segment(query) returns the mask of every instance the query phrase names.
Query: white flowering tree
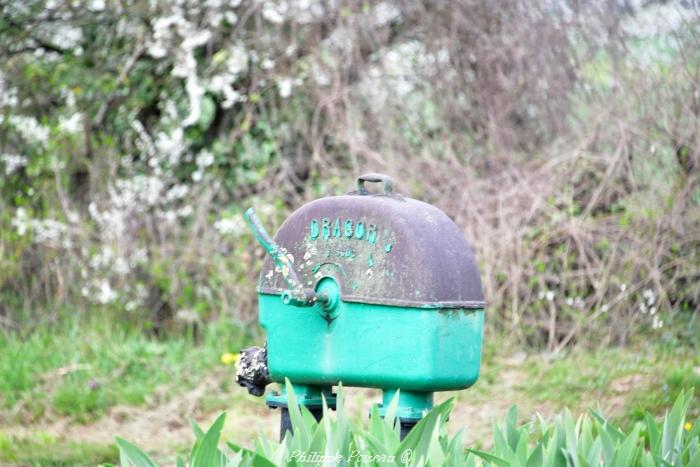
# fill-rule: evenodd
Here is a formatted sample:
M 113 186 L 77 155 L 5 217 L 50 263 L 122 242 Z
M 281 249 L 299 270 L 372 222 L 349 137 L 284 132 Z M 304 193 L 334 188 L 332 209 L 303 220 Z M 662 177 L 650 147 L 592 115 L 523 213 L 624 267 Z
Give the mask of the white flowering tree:
M 316 144 L 324 135 L 309 135 L 309 114 L 314 108 L 313 86 L 331 87 L 331 78 L 342 66 L 333 50 L 353 51 L 343 30 L 350 7 L 307 1 L 288 2 L 231 0 L 118 2 L 99 0 L 61 2 L 45 1 L 9 2 L 0 6 L 0 167 L 4 176 L 0 179 L 3 244 L 20 245 L 4 261 L 0 282 L 8 292 L 20 290 L 26 306 L 63 302 L 80 297 L 88 303 L 111 305 L 129 311 L 150 309 L 156 328 L 165 316 L 186 316 L 225 309 L 249 310 L 252 280 L 240 261 L 254 261 L 240 216 L 242 199 L 257 205 L 270 216 L 283 214 L 285 200 L 297 195 L 312 171 L 320 169 Z M 386 27 L 399 13 L 382 3 L 373 27 Z M 292 189 L 278 189 L 284 179 Z M 372 5 L 362 5 L 366 17 Z

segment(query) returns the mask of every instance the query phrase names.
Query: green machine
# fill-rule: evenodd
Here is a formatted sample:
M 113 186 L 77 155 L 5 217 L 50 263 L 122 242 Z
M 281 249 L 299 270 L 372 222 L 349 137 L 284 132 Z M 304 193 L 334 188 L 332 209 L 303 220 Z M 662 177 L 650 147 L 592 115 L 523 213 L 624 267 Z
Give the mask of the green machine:
M 358 178 L 357 189 L 345 195 L 318 199 L 299 208 L 282 224 L 273 241 L 250 208 L 245 217 L 267 254 L 258 285 L 260 322 L 267 335 L 266 347 L 243 349 L 239 363 L 237 382 L 256 395 L 263 395 L 267 383 L 291 380 L 297 403 L 306 407 L 320 419 L 323 397 L 332 409 L 336 403 L 331 388 L 336 385 L 382 388 L 384 397 L 379 407 L 382 416 L 393 396 L 399 391 L 397 416 L 402 426 L 402 437 L 433 406 L 433 392 L 469 388 L 479 377 L 485 303 L 479 274 L 473 254 L 458 226 L 437 207 L 394 193 L 392 180 L 385 175 L 367 174 Z M 290 429 L 285 388 L 267 395 L 267 405 L 282 409 L 281 437 Z M 384 187 L 372 194 L 365 185 L 370 182 L 380 182 Z

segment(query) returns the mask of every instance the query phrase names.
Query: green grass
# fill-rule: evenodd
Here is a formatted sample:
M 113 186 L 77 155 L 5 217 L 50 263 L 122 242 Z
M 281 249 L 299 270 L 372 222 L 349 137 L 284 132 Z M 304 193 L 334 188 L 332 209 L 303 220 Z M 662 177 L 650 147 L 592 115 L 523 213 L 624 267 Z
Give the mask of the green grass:
M 697 354 L 694 367 L 687 362 L 678 362 L 676 367 L 668 367 L 660 372 L 660 378 L 645 390 L 636 391 L 630 399 L 628 415 L 629 420 L 634 421 L 643 420 L 645 411 L 660 414 L 683 390 L 694 389 L 696 394 L 700 394 L 700 365 Z M 697 400 L 689 409 L 689 416 L 694 417 L 700 416 L 700 404 Z
M 700 392 L 700 355 L 695 348 L 682 346 L 672 347 L 661 344 L 654 343 L 645 345 L 637 344 L 627 348 L 614 348 L 595 351 L 577 351 L 565 357 L 549 360 L 541 358 L 529 360 L 526 367 L 530 382 L 523 387 L 528 395 L 534 400 L 554 402 L 559 408 L 593 406 L 600 400 L 621 397 L 625 398 L 625 413 L 615 418 L 622 426 L 627 427 L 633 422 L 643 420 L 645 411 L 659 416 L 678 396 L 683 390 L 687 391 L 694 388 L 696 392 Z M 695 417 L 700 416 L 700 406 L 696 404 L 690 407 L 689 415 Z
M 96 465 L 113 461 L 118 458 L 118 449 L 113 445 L 93 444 L 61 441 L 48 434 L 40 433 L 34 433 L 32 439 L 3 434 L 0 433 L 0 461 L 3 465 L 56 466 Z
M 248 396 L 235 383 L 231 366 L 231 378 L 222 377 L 220 357 L 223 352 L 236 351 L 244 345 L 264 342 L 257 328 L 246 331 L 227 322 L 216 322 L 207 326 L 197 342 L 188 337 L 173 334 L 163 339 L 150 337 L 136 325 L 110 323 L 107 317 L 97 317 L 89 321 L 67 320 L 54 327 L 41 327 L 29 336 L 0 335 L 0 424 L 0 465 L 73 465 L 81 459 L 91 465 L 116 459 L 114 448 L 88 442 L 72 442 L 59 435 L 54 439 L 40 424 L 67 417 L 69 422 L 78 424 L 98 419 L 113 405 L 165 404 L 171 398 L 196 386 L 205 378 L 215 374 L 219 386 L 201 397 L 196 411 L 204 415 L 245 407 Z M 576 414 L 616 400 L 615 410 L 610 412 L 611 420 L 628 430 L 648 412 L 657 417 L 662 416 L 681 391 L 693 388 L 700 392 L 700 353 L 691 340 L 675 338 L 670 334 L 650 342 L 632 342 L 629 347 L 594 350 L 580 348 L 557 357 L 535 354 L 513 360 L 509 355 L 521 351 L 492 336 L 485 343 L 481 378 L 475 387 L 458 394 L 460 404 L 478 404 L 498 399 L 500 406 L 515 404 L 532 411 L 542 405 L 558 410 L 568 406 Z M 689 417 L 700 417 L 700 406 L 697 395 L 688 408 Z M 366 418 L 366 409 L 352 420 L 361 424 Z M 507 373 L 517 373 L 516 378 L 506 383 Z M 255 407 L 258 401 L 248 402 L 248 407 Z M 12 430 L 20 424 L 25 430 Z M 263 401 L 258 402 L 264 413 Z
M 50 412 L 84 422 L 100 416 L 108 408 L 117 404 L 141 405 L 157 386 L 168 384 L 170 394 L 190 388 L 200 380 L 202 375 L 220 363 L 220 355 L 227 351 L 236 351 L 251 339 L 250 332 L 223 322 L 207 326 L 199 343 L 188 337 L 177 336 L 161 340 L 148 336 L 141 330 L 132 326 L 109 324 L 106 319 L 95 319 L 88 323 L 73 320 L 54 327 L 42 327 L 24 339 L 15 335 L 0 335 L 0 408 L 6 412 L 20 406 L 17 416 L 26 421 L 38 420 Z

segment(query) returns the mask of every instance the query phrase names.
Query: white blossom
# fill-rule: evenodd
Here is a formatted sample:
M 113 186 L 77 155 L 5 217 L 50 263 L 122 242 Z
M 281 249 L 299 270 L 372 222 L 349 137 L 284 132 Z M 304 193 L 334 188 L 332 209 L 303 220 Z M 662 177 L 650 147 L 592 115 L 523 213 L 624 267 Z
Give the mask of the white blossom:
M 240 74 L 247 69 L 249 58 L 249 54 L 242 43 L 235 43 L 225 51 L 226 60 L 224 64 L 224 72 L 212 76 L 206 86 L 209 91 L 219 94 L 223 94 L 225 99 L 222 103 L 222 108 L 229 108 L 237 102 L 243 100 L 243 96 L 234 89 L 234 84 Z
M 172 75 L 184 79 L 190 107 L 189 114 L 181 124 L 185 127 L 195 124 L 201 116 L 201 100 L 204 94 L 205 90 L 197 73 L 197 64 L 194 54 L 195 49 L 206 44 L 212 38 L 212 32 L 207 29 L 199 29 L 181 14 L 177 9 L 172 15 L 158 18 L 152 22 L 153 32 L 153 39 L 148 46 L 148 53 L 155 58 L 163 58 L 167 56 L 170 49 L 174 49 L 175 63 L 172 70 Z
M 194 211 L 192 206 L 190 205 L 186 205 L 182 207 L 177 211 L 177 216 L 183 218 L 184 218 L 188 217 L 192 215 Z
M 117 294 L 112 288 L 110 284 L 107 280 L 103 280 L 99 283 L 97 292 L 95 296 L 96 301 L 101 304 L 108 304 L 115 301 L 117 298 Z
M 107 239 L 118 240 L 124 236 L 128 212 L 125 210 L 117 207 L 113 207 L 102 210 L 100 210 L 95 202 L 91 202 L 88 206 L 88 211 L 93 220 L 96 222 L 103 236 Z
M 19 115 L 13 115 L 8 118 L 9 122 L 15 129 L 27 142 L 35 144 L 44 145 L 48 140 L 50 132 L 48 128 L 40 124 L 35 118 Z M 3 123 L 4 117 L 0 114 L 0 123 Z
M 60 48 L 67 49 L 74 48 L 82 41 L 83 37 L 82 30 L 78 27 L 66 23 L 62 23 L 53 28 L 54 34 L 52 40 L 53 44 Z
M 215 93 L 224 95 L 224 100 L 221 104 L 222 108 L 227 109 L 232 107 L 235 103 L 244 99 L 244 97 L 237 91 L 233 87 L 230 75 L 226 76 L 222 75 L 214 75 L 208 83 L 207 89 Z
M 167 50 L 161 42 L 157 41 L 149 44 L 147 51 L 151 57 L 158 59 L 163 58 L 167 55 Z
M 25 209 L 21 207 L 16 210 L 15 215 L 11 222 L 12 226 L 16 229 L 18 235 L 22 236 L 26 233 L 29 228 L 29 220 Z
M 89 266 L 94 270 L 102 268 L 107 267 L 113 262 L 114 258 L 114 252 L 112 248 L 108 246 L 106 246 L 89 258 Z
M 124 276 L 128 274 L 131 270 L 129 264 L 125 258 L 121 257 L 117 257 L 113 263 L 111 268 L 114 273 L 120 275 Z
M 182 184 L 177 184 L 170 188 L 166 194 L 166 200 L 170 202 L 178 200 L 183 198 L 187 195 L 189 191 L 189 186 Z
M 400 10 L 394 5 L 390 3 L 386 2 L 381 2 L 374 7 L 372 12 L 375 22 L 377 26 L 385 25 L 396 19 L 400 16 Z
M 231 25 L 232 25 L 236 24 L 238 20 L 238 16 L 233 12 L 232 11 L 228 11 L 224 13 L 224 19 Z
M 78 224 L 80 221 L 80 216 L 78 212 L 69 210 L 66 213 L 66 217 L 68 221 L 72 224 Z
M 200 169 L 205 168 L 211 166 L 214 162 L 214 156 L 211 152 L 207 151 L 203 151 L 199 153 L 196 159 L 196 164 Z
M 127 209 L 140 205 L 154 206 L 158 204 L 162 198 L 164 187 L 164 183 L 159 177 L 144 175 L 137 175 L 129 179 L 118 179 L 110 190 L 110 199 L 113 205 L 118 208 Z
M 87 6 L 88 10 L 92 11 L 97 12 L 105 10 L 106 6 L 105 0 L 90 0 Z
M 68 248 L 72 246 L 70 236 L 70 232 L 67 225 L 60 221 L 52 218 L 34 219 L 30 218 L 25 209 L 20 207 L 16 210 L 15 215 L 10 224 L 15 228 L 18 235 L 22 236 L 32 233 L 34 243 L 56 248 Z
M 184 140 L 184 131 L 182 127 L 178 127 L 169 132 L 159 132 L 156 138 L 154 145 L 158 155 L 149 161 L 152 167 L 156 166 L 165 160 L 171 166 L 175 166 L 179 163 L 187 145 Z
M 243 44 L 239 42 L 231 46 L 228 50 L 228 57 L 226 64 L 227 71 L 232 75 L 237 75 L 246 70 L 250 56 L 250 55 Z
M 15 107 L 18 103 L 17 88 L 9 88 L 5 83 L 6 79 L 4 74 L 0 71 L 0 108 L 7 106 L 11 107 Z
M 34 238 L 35 242 L 49 246 L 58 247 L 70 247 L 70 242 L 66 235 L 68 231 L 67 226 L 63 223 L 54 219 L 37 219 L 32 222 L 32 228 L 34 232 Z
M 283 1 L 279 2 L 266 1 L 262 9 L 262 14 L 263 18 L 272 23 L 276 24 L 280 24 L 284 22 L 284 15 L 287 11 L 289 6 L 287 2 Z
M 163 219 L 166 223 L 173 224 L 177 219 L 177 213 L 172 210 L 168 210 L 164 211 L 160 211 L 156 213 L 159 218 Z
M 294 80 L 290 78 L 281 78 L 277 81 L 277 85 L 279 92 L 280 97 L 284 98 L 288 98 L 291 94 L 292 89 L 294 82 Z
M 190 102 L 190 113 L 186 119 L 181 123 L 186 127 L 195 124 L 201 116 L 201 100 L 205 93 L 204 87 L 203 89 L 196 74 L 193 73 L 187 78 L 185 86 Z
M 79 133 L 83 127 L 82 123 L 83 121 L 82 113 L 77 112 L 69 117 L 59 117 L 59 127 L 64 133 L 73 134 Z
M 246 226 L 244 222 L 240 216 L 230 218 L 223 218 L 218 220 L 214 223 L 214 227 L 219 233 L 223 235 L 227 235 L 238 236 L 245 232 Z
M 9 176 L 20 168 L 26 166 L 27 162 L 26 156 L 8 153 L 0 154 L 0 160 L 5 166 L 5 175 Z

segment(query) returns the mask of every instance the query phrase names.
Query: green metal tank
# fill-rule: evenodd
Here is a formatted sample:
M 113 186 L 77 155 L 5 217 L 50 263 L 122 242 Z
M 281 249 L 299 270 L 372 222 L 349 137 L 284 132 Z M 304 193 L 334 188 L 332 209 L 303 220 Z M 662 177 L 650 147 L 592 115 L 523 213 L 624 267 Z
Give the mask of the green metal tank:
M 474 256 L 459 227 L 437 207 L 394 193 L 392 179 L 381 174 L 368 174 L 358 178 L 357 189 L 343 196 L 326 197 L 309 203 L 296 210 L 282 225 L 272 241 L 250 208 L 245 216 L 268 255 L 263 265 L 258 287 L 260 323 L 267 333 L 266 348 L 245 349 L 240 360 L 238 382 L 256 394 L 262 394 L 266 383 L 292 381 L 297 402 L 319 415 L 323 395 L 330 406 L 334 406 L 333 385 L 382 388 L 384 396 L 379 408 L 382 415 L 392 397 L 399 391 L 398 417 L 408 431 L 433 404 L 433 392 L 469 388 L 479 377 L 485 305 L 480 278 Z M 267 399 L 269 406 L 287 408 L 287 395 L 283 392 L 270 394 Z M 366 182 L 380 182 L 384 187 L 373 194 L 366 187 Z M 286 430 L 283 409 L 282 436 Z

